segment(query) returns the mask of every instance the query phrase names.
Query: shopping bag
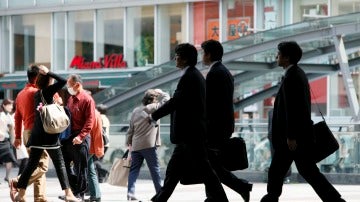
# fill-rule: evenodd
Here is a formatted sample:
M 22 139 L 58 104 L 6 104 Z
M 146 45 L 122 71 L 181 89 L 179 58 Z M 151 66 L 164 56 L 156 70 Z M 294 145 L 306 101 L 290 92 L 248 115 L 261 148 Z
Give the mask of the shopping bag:
M 325 121 L 321 121 L 313 125 L 314 139 L 315 139 L 314 154 L 315 161 L 318 162 L 324 159 L 339 149 L 339 144 L 332 132 L 329 128 Z
M 220 157 L 223 167 L 230 171 L 241 170 L 248 168 L 248 162 L 246 145 L 244 140 L 240 137 L 232 137 L 226 141 L 224 146 L 221 150 L 220 155 Z
M 17 160 L 23 159 L 25 158 L 29 158 L 29 155 L 27 149 L 24 144 L 21 144 L 19 148 L 16 148 L 16 154 Z
M 127 185 L 129 173 L 130 169 L 131 161 L 130 157 L 126 154 L 128 154 L 128 150 L 121 159 L 116 158 L 111 168 L 108 178 L 107 183 L 111 185 L 117 186 L 121 186 L 126 187 Z

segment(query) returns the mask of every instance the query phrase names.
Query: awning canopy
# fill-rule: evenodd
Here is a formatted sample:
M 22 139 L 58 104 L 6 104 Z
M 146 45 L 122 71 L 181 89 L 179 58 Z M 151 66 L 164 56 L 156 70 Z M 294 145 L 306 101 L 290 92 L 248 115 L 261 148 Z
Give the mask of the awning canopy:
M 133 75 L 139 72 L 143 71 L 148 68 L 130 68 L 132 69 L 110 70 L 106 70 L 98 71 L 94 70 L 80 71 L 68 71 L 58 72 L 59 75 L 66 78 L 71 74 L 80 74 L 83 80 L 83 84 L 85 88 L 104 88 L 108 87 L 125 80 L 129 78 Z M 27 81 L 27 76 L 25 71 L 20 73 L 4 74 L 3 77 L 0 77 L 0 90 L 21 90 L 26 85 Z

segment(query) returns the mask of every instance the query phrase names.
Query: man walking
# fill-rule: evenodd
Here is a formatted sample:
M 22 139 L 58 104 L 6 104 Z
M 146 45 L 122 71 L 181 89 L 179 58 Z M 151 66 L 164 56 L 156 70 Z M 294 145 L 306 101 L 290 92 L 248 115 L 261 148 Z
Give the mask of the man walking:
M 274 152 L 268 174 L 267 194 L 261 200 L 261 202 L 278 202 L 282 192 L 283 180 L 293 161 L 294 161 L 298 170 L 300 175 L 311 185 L 323 202 L 343 202 L 345 201 L 337 191 L 319 170 L 314 159 L 312 157 L 313 139 L 313 131 L 312 127 L 313 123 L 311 119 L 311 108 L 310 87 L 305 72 L 297 65 L 302 56 L 302 50 L 298 44 L 292 40 L 288 42 L 281 42 L 278 46 L 277 62 L 279 66 L 283 67 L 285 71 L 284 77 L 280 85 L 280 87 L 275 99 L 272 123 L 272 143 Z
M 238 178 L 228 170 L 223 167 L 219 158 L 220 150 L 224 147 L 224 143 L 231 137 L 234 130 L 234 114 L 233 101 L 234 83 L 232 75 L 222 63 L 223 49 L 222 45 L 217 40 L 209 40 L 202 43 L 201 46 L 203 53 L 202 59 L 204 65 L 209 66 L 210 70 L 206 77 L 206 101 L 207 125 L 207 136 L 209 148 L 209 159 L 221 182 L 241 195 L 244 201 L 248 202 L 250 197 L 249 193 L 252 189 L 252 185 L 245 180 Z
M 175 49 L 175 55 L 176 67 L 180 68 L 183 74 L 179 81 L 175 92 L 172 98 L 151 115 L 153 122 L 171 113 L 171 120 L 170 139 L 172 143 L 176 145 L 167 167 L 164 184 L 161 189 L 151 200 L 157 202 L 164 202 L 168 200 L 183 175 L 189 159 L 196 159 L 197 166 L 202 173 L 207 194 L 206 202 L 227 202 L 228 200 L 221 184 L 213 169 L 211 167 L 207 155 L 205 140 L 206 127 L 205 122 L 205 81 L 202 75 L 195 66 L 197 62 L 197 50 L 193 45 L 187 43 L 179 44 Z
M 88 187 L 88 163 L 90 155 L 89 153 L 90 147 L 90 135 L 95 119 L 95 103 L 92 97 L 83 89 L 82 80 L 80 76 L 81 75 L 73 74 L 68 77 L 67 84 L 67 89 L 70 95 L 71 95 L 68 100 L 67 105 L 71 113 L 71 137 L 64 141 L 62 149 L 71 187 L 74 195 L 84 200 L 84 195 Z M 73 169 L 70 168 L 71 160 L 73 163 Z

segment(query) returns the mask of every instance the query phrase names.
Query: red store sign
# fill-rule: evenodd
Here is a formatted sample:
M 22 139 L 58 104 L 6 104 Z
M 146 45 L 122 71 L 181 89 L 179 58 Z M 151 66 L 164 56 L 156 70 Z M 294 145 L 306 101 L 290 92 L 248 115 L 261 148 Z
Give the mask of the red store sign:
M 97 61 L 93 61 L 89 62 L 85 61 L 85 58 L 81 56 L 75 56 L 72 60 L 70 64 L 70 68 L 85 69 L 91 69 L 110 68 L 126 68 L 127 66 L 126 60 L 125 62 L 123 59 L 123 54 L 111 54 L 109 55 L 105 55 L 105 57 L 103 58 L 99 58 L 99 60 Z

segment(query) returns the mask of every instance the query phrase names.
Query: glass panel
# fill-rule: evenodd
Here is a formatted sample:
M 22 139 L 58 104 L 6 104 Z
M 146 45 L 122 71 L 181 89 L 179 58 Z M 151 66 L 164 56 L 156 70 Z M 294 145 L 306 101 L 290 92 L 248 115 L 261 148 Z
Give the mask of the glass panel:
M 51 58 L 51 38 L 49 29 L 51 26 L 51 14 L 36 14 L 32 15 L 13 16 L 14 44 L 14 71 L 25 71 L 29 64 L 34 63 L 38 63 L 43 64 L 49 67 L 51 66 L 50 62 Z
M 64 0 L 64 3 L 67 4 L 79 4 L 89 2 L 89 3 L 93 1 L 91 0 Z
M 10 46 L 10 39 L 9 20 L 10 17 L 8 16 L 4 16 L 0 17 L 0 45 L 1 45 L 0 49 L 3 50 L 8 50 Z M 9 51 L 2 51 L 0 55 L 0 72 L 5 73 L 5 72 L 9 72 L 10 68 L 10 58 L 9 60 L 10 55 Z
M 220 31 L 219 30 L 219 2 L 211 1 L 207 1 L 205 2 L 194 2 L 192 7 L 193 11 L 193 26 L 194 39 L 193 39 L 195 47 L 201 47 L 201 43 L 206 40 L 210 39 L 214 39 L 218 40 L 219 38 Z
M 332 6 L 336 8 L 333 9 L 338 11 L 334 13 L 330 13 L 333 15 L 339 15 L 346 14 L 354 12 L 359 12 L 360 10 L 360 2 L 355 0 L 351 1 L 347 0 L 332 0 Z
M 359 22 L 360 20 L 360 13 L 348 14 L 350 15 L 339 16 L 313 21 L 308 21 L 294 24 L 277 28 L 262 32 L 259 32 L 255 34 L 246 36 L 236 40 L 224 42 L 223 45 L 225 54 L 237 49 L 248 47 L 270 41 L 283 38 L 297 34 L 305 33 L 323 28 L 327 28 L 333 25 L 350 23 Z M 315 40 L 324 41 L 324 43 L 328 43 L 329 39 L 317 39 Z
M 0 0 L 0 8 L 7 8 L 7 0 Z
M 64 70 L 66 66 L 65 61 L 65 29 L 66 31 L 65 26 L 66 13 L 64 12 L 60 12 L 58 13 L 54 13 L 54 23 L 53 27 L 54 31 L 53 38 L 53 63 L 54 61 L 53 68 L 56 70 Z
M 227 14 L 228 12 L 227 21 L 227 39 L 225 40 L 233 40 L 238 38 L 249 34 L 252 33 L 252 29 L 254 26 L 254 15 L 253 11 L 254 9 L 254 5 L 253 0 L 229 0 L 231 1 L 226 1 L 225 6 L 227 6 Z
M 50 5 L 54 6 L 52 5 L 57 5 L 62 4 L 62 0 L 36 0 L 36 5 Z
M 68 15 L 68 42 L 67 40 L 68 46 L 68 58 L 69 60 L 67 66 L 71 68 L 88 68 L 84 63 L 90 64 L 94 59 L 94 46 L 93 42 L 94 38 L 93 11 L 77 11 L 73 12 L 69 12 Z
M 106 68 L 123 68 L 127 66 L 126 61 L 123 57 L 124 55 L 124 44 L 123 39 L 124 31 L 123 33 L 124 27 L 124 23 L 123 19 L 124 9 L 103 9 L 97 11 L 97 58 L 104 58 L 103 67 Z M 111 61 L 114 60 L 119 61 L 115 63 L 107 61 Z M 114 59 L 118 57 L 120 59 Z
M 312 20 L 322 18 L 328 17 L 328 0 L 315 0 L 317 1 L 311 0 L 304 0 L 302 1 L 294 1 L 293 4 L 293 8 L 294 12 L 293 15 L 294 17 L 293 22 L 299 22 L 308 20 Z
M 9 6 L 9 8 L 19 7 L 23 7 L 34 6 L 34 1 L 32 0 L 8 0 Z
M 186 10 L 185 4 L 172 4 L 170 5 L 162 5 L 157 8 L 159 8 L 158 15 L 159 13 L 157 26 L 158 32 L 158 42 L 157 47 L 159 51 L 157 56 L 159 64 L 170 61 L 174 56 L 174 50 L 176 45 L 180 43 L 185 42 L 187 33 L 183 30 L 185 26 Z
M 154 63 L 154 6 L 145 6 L 143 7 L 132 7 L 128 8 L 127 25 L 127 46 L 126 55 L 128 63 L 128 67 L 141 67 L 149 65 Z

